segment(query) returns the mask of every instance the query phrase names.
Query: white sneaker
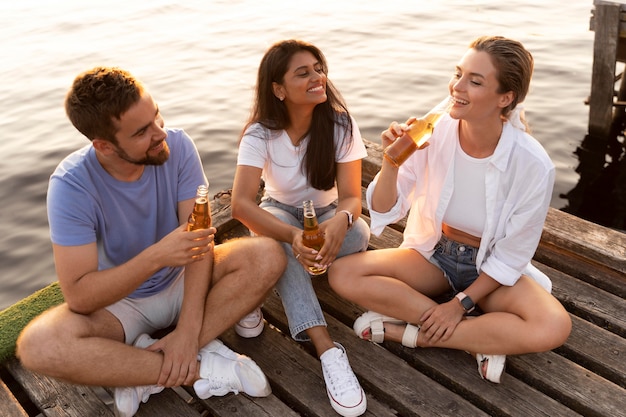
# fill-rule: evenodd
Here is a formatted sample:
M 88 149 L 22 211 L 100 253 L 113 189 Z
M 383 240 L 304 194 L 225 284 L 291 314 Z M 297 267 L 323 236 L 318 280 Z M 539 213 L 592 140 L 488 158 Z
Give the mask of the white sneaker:
M 114 389 L 114 412 L 117 417 L 133 417 L 138 410 L 141 402 L 146 403 L 151 395 L 162 392 L 164 387 L 156 385 L 144 385 L 146 386 L 123 387 L 118 387 Z M 134 341 L 133 346 L 140 348 L 145 348 L 157 341 L 146 334 L 142 334 Z
M 366 411 L 367 405 L 366 396 L 350 366 L 345 350 L 342 345 L 335 343 L 336 348 L 332 348 L 323 353 L 320 358 L 328 395 L 331 405 L 336 412 L 345 417 L 354 417 L 362 415 Z
M 258 307 L 240 320 L 235 326 L 235 330 L 238 335 L 245 338 L 252 338 L 256 337 L 262 333 L 264 326 L 263 315 L 260 307 Z
M 195 382 L 193 386 L 197 396 L 202 399 L 206 399 L 212 396 L 223 396 L 230 392 L 238 393 L 242 392 L 255 397 L 267 397 L 271 392 L 271 388 L 267 379 L 262 371 L 254 361 L 247 356 L 236 353 L 228 348 L 220 341 L 215 339 L 200 350 L 199 354 L 201 358 L 200 371 L 200 379 Z

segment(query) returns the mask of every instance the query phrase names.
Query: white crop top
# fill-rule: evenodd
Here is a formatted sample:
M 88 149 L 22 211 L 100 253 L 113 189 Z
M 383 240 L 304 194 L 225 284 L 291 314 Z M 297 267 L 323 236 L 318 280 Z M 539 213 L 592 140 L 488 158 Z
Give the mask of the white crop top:
M 476 237 L 481 238 L 484 228 L 486 216 L 486 203 L 485 176 L 490 157 L 478 159 L 470 156 L 465 153 L 457 140 L 454 167 L 454 189 L 443 220 L 447 225 Z

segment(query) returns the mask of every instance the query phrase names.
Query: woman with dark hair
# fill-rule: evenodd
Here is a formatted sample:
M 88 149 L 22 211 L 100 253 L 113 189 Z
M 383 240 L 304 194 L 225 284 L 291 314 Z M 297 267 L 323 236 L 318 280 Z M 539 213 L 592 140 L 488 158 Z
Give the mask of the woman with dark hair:
M 309 267 L 328 268 L 338 257 L 366 250 L 369 239 L 369 227 L 361 217 L 361 159 L 367 155 L 357 124 L 350 114 L 340 94 L 327 77 L 328 70 L 324 54 L 316 47 L 300 40 L 287 40 L 276 43 L 266 52 L 259 66 L 255 100 L 250 118 L 242 134 L 232 196 L 232 215 L 257 235 L 272 237 L 281 243 L 288 257 L 288 267 L 276 286 L 288 318 L 291 335 L 297 341 L 311 340 L 320 359 L 330 401 L 335 411 L 344 416 L 358 416 L 366 411 L 366 397 L 349 364 L 344 348 L 331 339 L 308 271 Z M 313 200 L 325 242 L 319 251 L 306 247 L 302 241 L 304 200 Z M 258 308 L 236 324 L 236 332 L 243 337 L 254 337 L 263 330 L 262 311 Z M 265 181 L 265 193 L 259 206 L 256 199 L 261 180 Z
M 530 263 L 539 242 L 551 197 L 555 173 L 554 166 L 543 148 L 528 132 L 520 104 L 528 91 L 534 64 L 532 56 L 520 42 L 496 36 L 476 39 L 457 65 L 449 84 L 449 92 L 453 105 L 449 115 L 444 115 L 432 135 L 429 146 L 417 151 L 399 168 L 384 158 L 380 171 L 368 187 L 367 200 L 370 210 L 372 233 L 380 234 L 385 226 L 401 219 L 409 212 L 401 247 L 357 254 L 337 260 L 329 274 L 329 281 L 333 289 L 342 296 L 371 310 L 355 320 L 354 329 L 358 337 L 380 343 L 384 340 L 399 342 L 408 347 L 443 347 L 473 352 L 482 378 L 499 383 L 507 355 L 546 351 L 562 345 L 571 331 L 571 321 L 566 310 L 551 294 L 551 280 Z M 406 132 L 410 119 L 404 124 L 392 123 L 382 134 L 383 145 L 387 147 Z M 467 316 L 476 306 L 484 313 L 469 320 Z M 446 295 L 450 300 L 439 304 L 434 300 Z

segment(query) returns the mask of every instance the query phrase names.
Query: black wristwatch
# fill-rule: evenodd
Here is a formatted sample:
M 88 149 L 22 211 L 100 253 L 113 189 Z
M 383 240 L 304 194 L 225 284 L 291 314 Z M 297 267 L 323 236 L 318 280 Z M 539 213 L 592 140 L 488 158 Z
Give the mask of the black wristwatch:
M 353 223 L 353 215 L 350 211 L 346 210 L 341 210 L 340 213 L 345 213 L 347 216 L 348 220 L 348 224 L 347 228 L 348 230 L 352 227 Z
M 455 298 L 456 298 L 460 301 L 461 305 L 464 309 L 466 314 L 471 312 L 475 309 L 475 304 L 471 298 L 462 292 L 460 292 L 456 294 Z

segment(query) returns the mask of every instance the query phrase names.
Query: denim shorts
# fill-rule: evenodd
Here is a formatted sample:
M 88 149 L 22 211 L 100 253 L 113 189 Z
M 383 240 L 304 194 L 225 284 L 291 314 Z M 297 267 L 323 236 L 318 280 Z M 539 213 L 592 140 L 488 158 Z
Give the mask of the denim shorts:
M 476 280 L 479 275 L 476 266 L 476 257 L 478 252 L 478 248 L 457 242 L 448 238 L 444 234 L 434 248 L 434 252 L 429 261 L 442 270 L 452 289 L 455 294 L 466 289 Z

